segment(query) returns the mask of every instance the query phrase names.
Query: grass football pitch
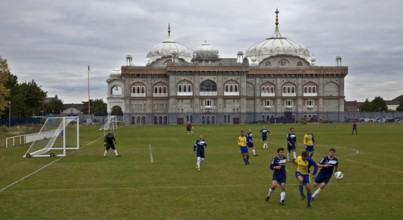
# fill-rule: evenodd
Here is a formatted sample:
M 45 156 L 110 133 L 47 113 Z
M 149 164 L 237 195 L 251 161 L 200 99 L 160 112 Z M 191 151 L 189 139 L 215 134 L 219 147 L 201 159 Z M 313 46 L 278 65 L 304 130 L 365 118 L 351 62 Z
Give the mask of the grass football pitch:
M 111 150 L 105 159 L 103 155 L 103 132 L 93 126 L 80 126 L 80 150 L 69 150 L 67 157 L 39 158 L 22 158 L 29 146 L 0 148 L 0 219 L 311 219 L 403 219 L 403 172 L 402 168 L 403 144 L 403 122 L 390 124 L 358 124 L 358 135 L 351 135 L 351 124 L 273 124 L 265 125 L 272 131 L 269 135 L 269 149 L 263 149 L 259 131 L 263 125 L 194 125 L 195 134 L 188 135 L 184 126 L 121 126 L 114 131 L 117 141 L 117 148 L 122 156 L 116 158 Z M 303 150 L 302 138 L 307 128 L 311 129 L 315 136 L 316 142 L 314 160 L 318 162 L 325 155 L 330 147 L 335 147 L 340 169 L 344 174 L 342 181 L 332 178 L 328 186 L 313 200 L 311 209 L 306 208 L 306 200 L 301 200 L 295 175 L 295 166 L 291 163 L 287 163 L 288 173 L 285 206 L 279 205 L 280 187 L 276 189 L 268 203 L 264 199 L 271 182 L 272 172 L 268 167 L 278 147 L 286 147 L 286 136 L 291 126 L 295 128 L 298 139 L 297 155 Z M 252 129 L 258 157 L 251 157 L 249 167 L 243 164 L 237 143 L 240 130 L 245 130 Z M 208 145 L 206 149 L 206 158 L 199 171 L 195 168 L 196 157 L 193 151 L 193 144 L 199 132 L 203 135 Z

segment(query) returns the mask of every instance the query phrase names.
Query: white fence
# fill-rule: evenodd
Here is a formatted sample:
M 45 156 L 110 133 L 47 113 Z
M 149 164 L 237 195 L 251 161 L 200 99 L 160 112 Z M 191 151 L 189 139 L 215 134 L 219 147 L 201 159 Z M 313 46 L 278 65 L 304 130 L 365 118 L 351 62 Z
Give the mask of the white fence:
M 29 143 L 31 143 L 38 140 L 51 138 L 55 132 L 58 132 L 56 130 L 52 130 L 41 134 L 37 133 L 23 135 L 8 137 L 6 139 L 6 148 L 10 147 L 14 147 L 17 145 L 21 145 Z

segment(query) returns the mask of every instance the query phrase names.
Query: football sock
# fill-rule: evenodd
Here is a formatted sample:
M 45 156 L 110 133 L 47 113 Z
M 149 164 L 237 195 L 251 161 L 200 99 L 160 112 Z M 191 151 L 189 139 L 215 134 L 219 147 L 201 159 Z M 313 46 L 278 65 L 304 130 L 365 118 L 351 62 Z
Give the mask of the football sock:
M 293 158 L 296 159 L 296 152 L 294 150 L 293 154 Z
M 243 160 L 246 166 L 247 162 L 248 163 L 246 158 L 244 156 Z
M 104 158 L 107 154 L 107 151 L 105 149 L 103 157 L 104 155 Z
M 290 160 L 289 157 L 289 153 L 287 153 L 287 160 L 289 161 Z
M 303 190 L 303 185 L 301 184 L 299 184 L 298 188 L 299 186 L 299 190 L 302 197 L 304 195 Z
M 256 153 L 255 149 L 252 149 L 253 155 L 256 155 Z
M 312 196 L 313 197 L 315 197 L 317 195 L 321 192 L 321 188 L 318 188 L 314 193 Z
M 118 156 L 119 155 L 117 150 L 114 150 L 115 155 Z
M 197 157 L 197 165 L 200 169 L 201 162 L 201 158 L 199 157 Z
M 270 187 L 269 189 L 268 196 L 271 197 L 271 196 L 273 192 L 273 191 Z
M 311 192 L 307 192 L 307 197 L 308 205 L 310 205 L 311 201 Z
M 283 201 L 285 198 L 285 192 L 284 191 L 280 193 L 280 201 Z

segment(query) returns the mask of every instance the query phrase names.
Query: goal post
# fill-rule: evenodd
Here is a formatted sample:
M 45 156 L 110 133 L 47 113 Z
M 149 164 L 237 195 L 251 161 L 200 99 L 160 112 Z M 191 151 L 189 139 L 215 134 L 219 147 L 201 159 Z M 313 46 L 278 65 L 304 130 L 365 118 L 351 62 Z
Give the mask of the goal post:
M 117 117 L 114 115 L 110 115 L 108 116 L 107 116 L 105 121 L 103 125 L 99 130 L 107 131 L 108 130 L 113 130 L 117 129 Z
M 79 149 L 79 117 L 48 117 L 39 132 L 34 135 L 30 136 L 32 143 L 27 151 L 23 156 L 27 158 L 32 157 L 47 157 L 62 156 L 66 156 L 66 151 L 72 149 Z

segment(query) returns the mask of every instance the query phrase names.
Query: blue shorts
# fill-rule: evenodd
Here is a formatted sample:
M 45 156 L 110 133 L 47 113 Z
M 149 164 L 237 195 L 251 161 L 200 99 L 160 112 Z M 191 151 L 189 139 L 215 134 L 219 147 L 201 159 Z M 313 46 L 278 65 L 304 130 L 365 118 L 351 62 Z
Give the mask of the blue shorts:
M 324 183 L 328 184 L 328 183 L 330 180 L 332 176 L 333 175 L 322 175 L 320 172 L 315 179 L 314 182 L 317 183 Z
M 310 152 L 314 152 L 314 146 L 313 145 L 309 146 L 309 144 L 306 148 L 306 151 Z
M 248 153 L 248 147 L 246 146 L 241 146 L 240 148 L 241 154 Z
M 309 184 L 310 183 L 309 178 L 309 174 L 301 174 L 300 172 L 296 171 L 296 175 L 295 173 L 297 180 L 299 176 L 302 176 L 303 178 L 303 184 Z
M 247 146 L 250 148 L 253 148 L 254 146 L 253 142 L 249 142 L 248 144 L 247 142 Z
M 267 136 L 262 136 L 262 141 L 267 141 Z
M 197 157 L 205 158 L 205 153 L 204 149 L 200 149 L 200 151 L 198 148 L 197 153 Z
M 274 180 L 281 184 L 284 183 L 285 185 L 286 181 L 286 174 L 282 173 L 278 174 L 273 175 L 272 181 L 273 180 Z
M 290 145 L 292 146 L 288 145 L 287 146 L 288 151 L 296 150 L 296 149 L 295 145 Z

